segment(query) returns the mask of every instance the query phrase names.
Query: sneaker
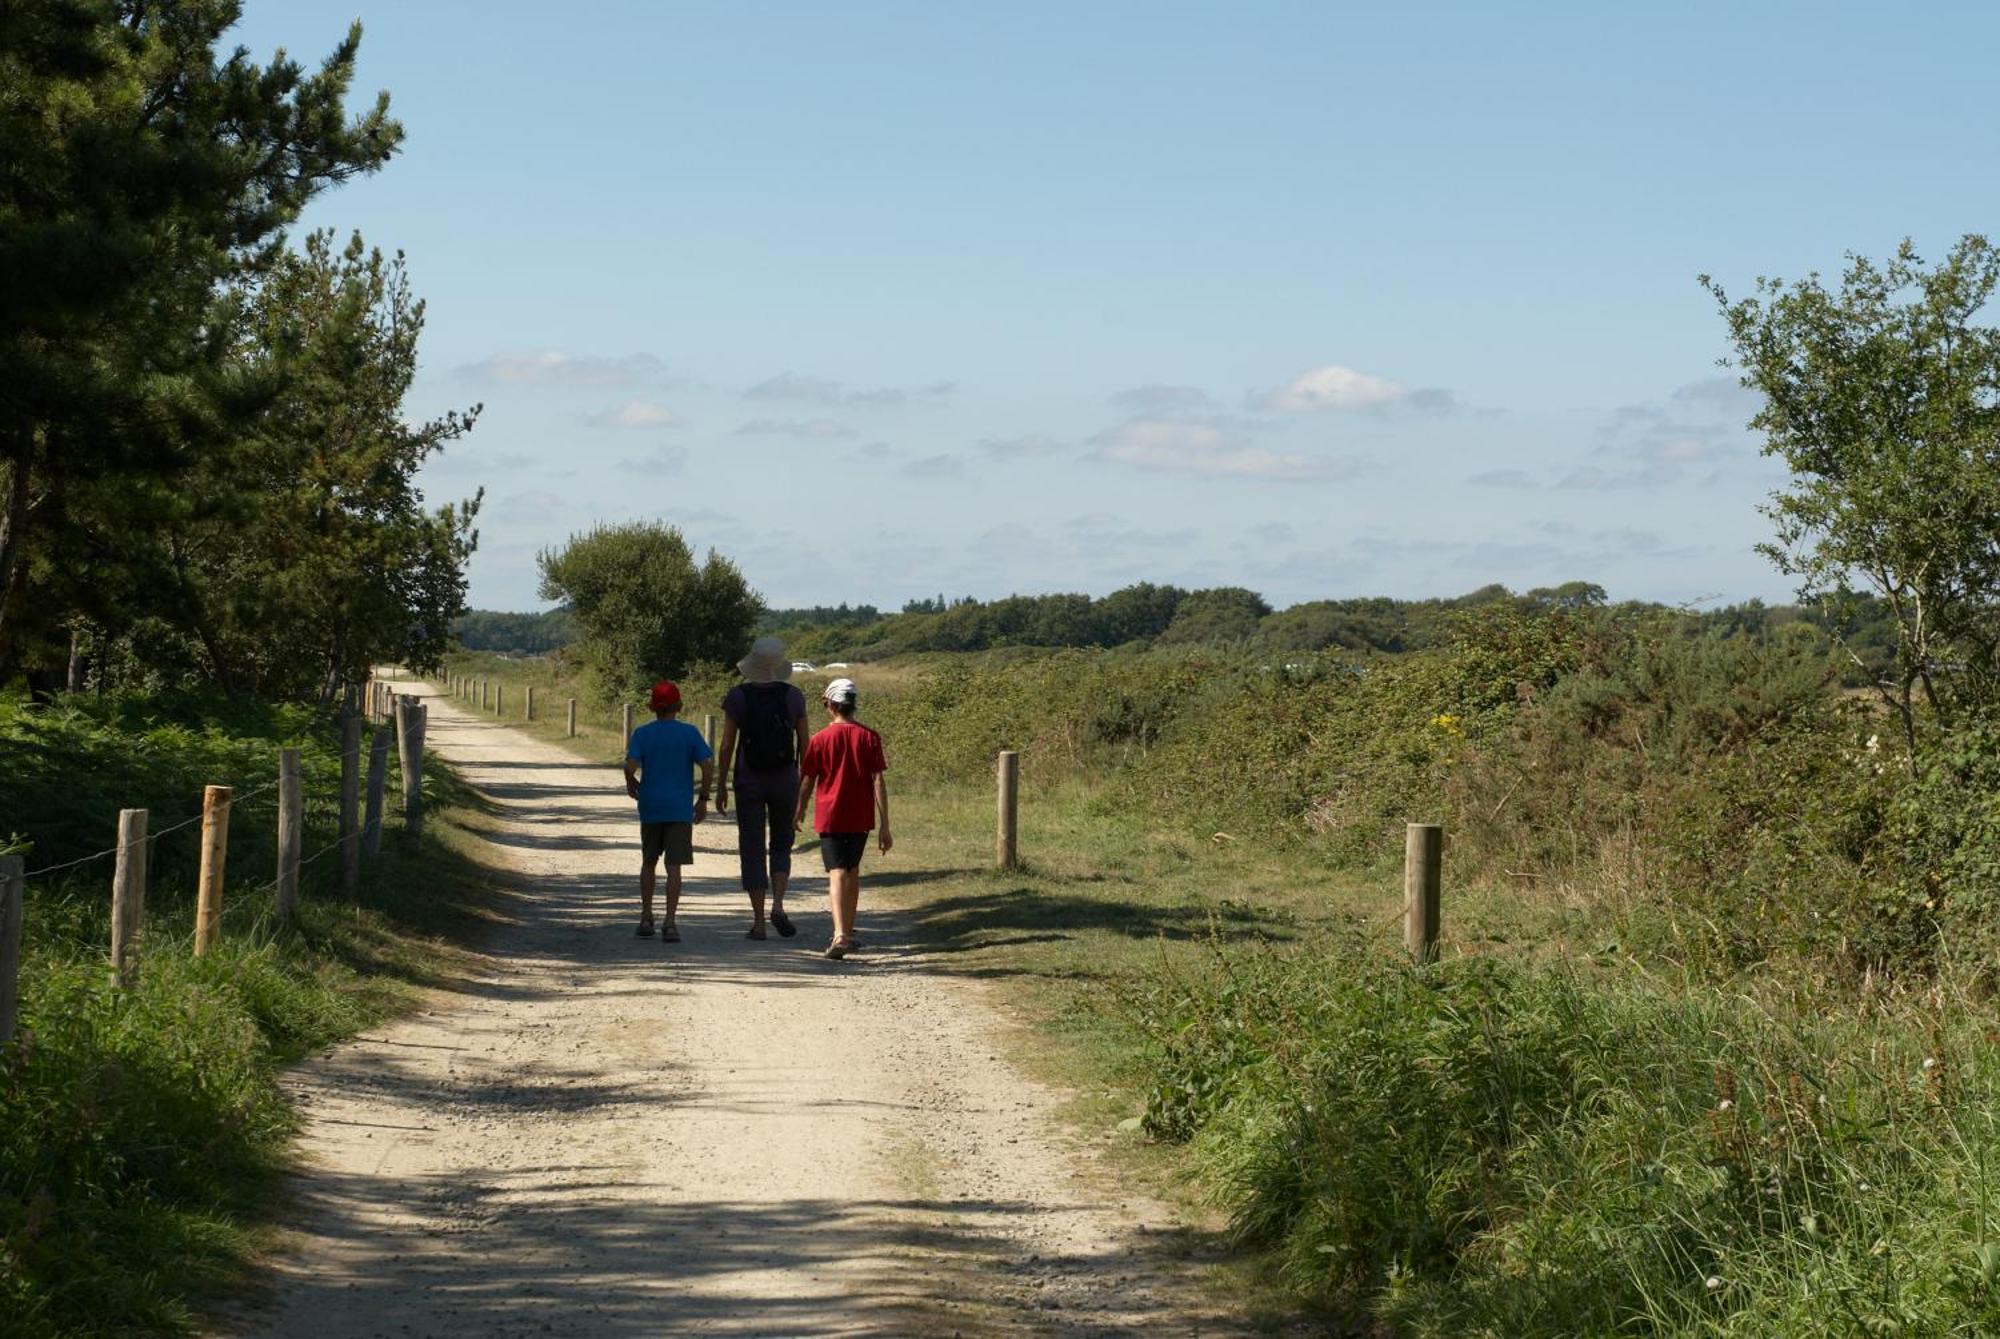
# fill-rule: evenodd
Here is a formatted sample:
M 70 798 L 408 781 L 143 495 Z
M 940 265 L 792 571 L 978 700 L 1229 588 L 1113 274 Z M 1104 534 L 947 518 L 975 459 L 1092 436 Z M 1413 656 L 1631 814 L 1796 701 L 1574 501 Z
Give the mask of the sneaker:
M 681 942 L 681 936 L 675 924 L 669 923 L 660 932 L 660 937 L 663 943 L 676 943 Z
M 654 937 L 655 927 L 653 921 L 649 918 L 642 918 L 635 930 L 635 937 L 644 938 Z

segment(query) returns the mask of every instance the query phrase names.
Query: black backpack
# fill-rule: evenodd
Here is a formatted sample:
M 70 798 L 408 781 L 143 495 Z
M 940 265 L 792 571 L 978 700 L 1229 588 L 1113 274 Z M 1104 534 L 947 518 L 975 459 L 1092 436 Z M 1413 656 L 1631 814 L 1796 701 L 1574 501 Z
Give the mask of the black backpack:
M 795 723 L 788 706 L 792 689 L 785 683 L 743 684 L 743 719 L 739 724 L 742 763 L 755 770 L 770 770 L 789 766 L 795 759 Z

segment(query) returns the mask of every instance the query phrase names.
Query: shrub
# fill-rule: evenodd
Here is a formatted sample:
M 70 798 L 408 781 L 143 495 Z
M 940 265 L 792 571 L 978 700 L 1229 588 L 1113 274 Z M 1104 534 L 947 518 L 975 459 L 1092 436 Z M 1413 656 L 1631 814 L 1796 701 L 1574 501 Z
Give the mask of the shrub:
M 1466 959 L 1418 970 L 1345 943 L 1323 943 L 1299 954 L 1222 954 L 1200 980 L 1159 980 L 1137 1001 L 1136 1024 L 1150 1035 L 1154 1081 L 1144 1120 L 1159 1136 L 1187 1141 L 1241 1243 L 1265 1250 L 1282 1280 L 1304 1296 L 1367 1311 L 1400 1334 L 1780 1333 L 1919 1328 L 1928 1333 L 1988 1333 L 2000 1318 L 1988 1167 L 1995 1152 L 2000 1068 L 1975 1026 L 1878 1026 L 1830 1015 L 1784 1021 L 1738 995 L 1667 991 L 1624 971 L 1543 971 Z

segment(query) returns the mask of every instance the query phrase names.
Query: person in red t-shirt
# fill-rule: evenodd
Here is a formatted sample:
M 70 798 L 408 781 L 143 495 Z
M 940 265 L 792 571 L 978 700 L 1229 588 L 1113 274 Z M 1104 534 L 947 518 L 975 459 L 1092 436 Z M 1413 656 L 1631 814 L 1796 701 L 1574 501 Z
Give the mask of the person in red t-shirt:
M 878 828 L 879 849 L 885 854 L 893 848 L 885 778 L 886 764 L 880 735 L 854 720 L 859 692 L 851 679 L 840 678 L 828 683 L 822 698 L 831 719 L 827 728 L 810 738 L 801 763 L 801 783 L 794 824 L 802 823 L 808 800 L 814 798 L 814 826 L 821 839 L 823 864 L 828 872 L 833 937 L 824 953 L 837 960 L 860 946 L 853 933 L 858 906 L 860 865 L 870 830 Z

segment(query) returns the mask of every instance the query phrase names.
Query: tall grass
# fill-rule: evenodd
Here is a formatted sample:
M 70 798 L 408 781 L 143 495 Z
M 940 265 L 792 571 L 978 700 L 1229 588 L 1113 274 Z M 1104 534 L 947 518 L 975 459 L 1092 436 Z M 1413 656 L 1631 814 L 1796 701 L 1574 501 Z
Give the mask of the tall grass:
M 26 909 L 21 1036 L 0 1054 L 0 1331 L 12 1336 L 194 1332 L 201 1299 L 242 1276 L 258 1247 L 296 1122 L 276 1083 L 279 1067 L 384 1015 L 436 964 L 435 932 L 458 928 L 479 874 L 441 814 L 420 841 L 392 827 L 357 908 L 332 896 L 336 860 L 322 860 L 305 870 L 301 926 L 283 935 L 269 921 L 274 805 L 245 802 L 232 816 L 223 939 L 199 960 L 190 953 L 198 824 L 155 842 L 137 986 L 114 989 L 107 971 L 109 861 L 94 861 L 30 883 Z M 31 870 L 79 858 L 112 843 L 118 807 L 150 807 L 154 832 L 199 809 L 202 784 L 232 782 L 247 794 L 272 776 L 281 743 L 305 750 L 309 854 L 333 839 L 339 737 L 304 713 L 236 703 L 218 710 L 199 700 L 130 700 L 42 709 L 0 702 L 0 823 L 27 844 Z M 425 778 L 435 812 L 457 792 L 441 769 Z
M 1300 1294 L 1415 1335 L 2000 1333 L 2000 1233 L 1993 1168 L 2000 1155 L 2000 1064 L 1970 1002 L 1928 994 L 1875 1012 L 1767 1007 L 1747 995 L 1691 985 L 1671 989 L 1617 962 L 1538 972 L 1494 960 L 1458 959 L 1424 969 L 1336 941 L 1297 950 L 1218 953 L 1209 969 L 1142 992 L 1135 1015 L 1150 1038 L 1155 1076 L 1144 1120 L 1159 1137 L 1185 1142 L 1240 1243 L 1266 1251 L 1278 1279 Z

